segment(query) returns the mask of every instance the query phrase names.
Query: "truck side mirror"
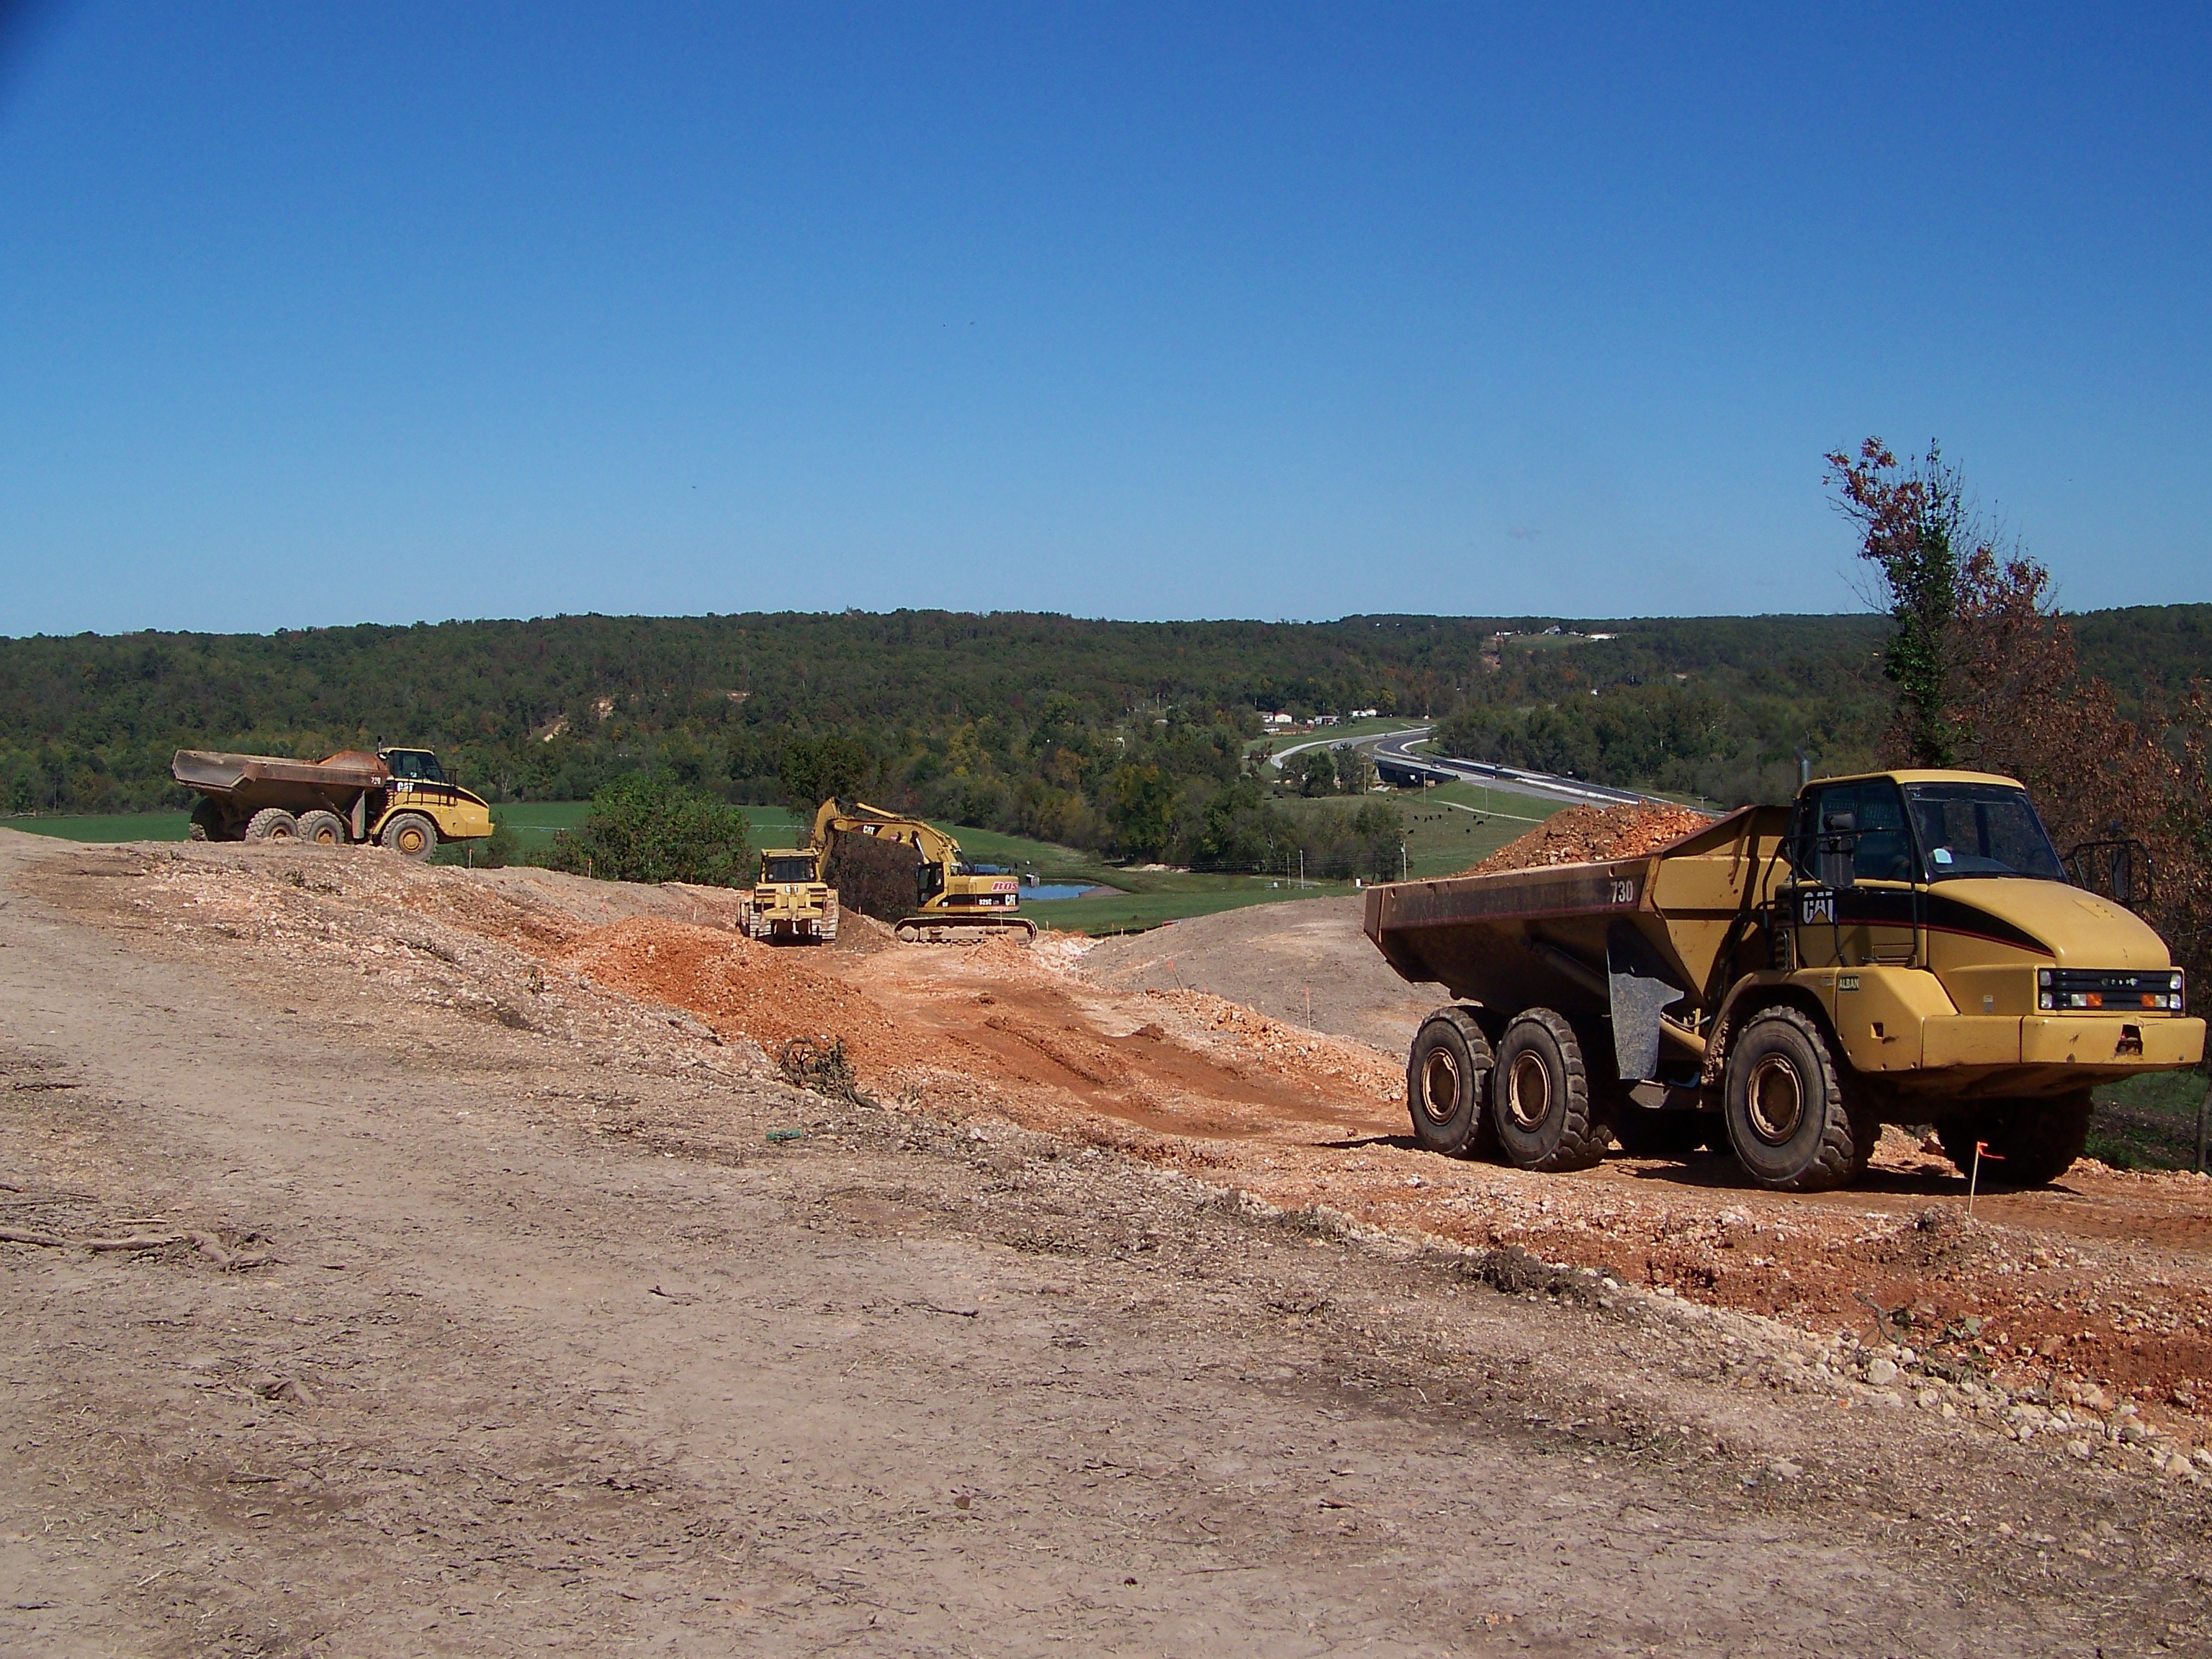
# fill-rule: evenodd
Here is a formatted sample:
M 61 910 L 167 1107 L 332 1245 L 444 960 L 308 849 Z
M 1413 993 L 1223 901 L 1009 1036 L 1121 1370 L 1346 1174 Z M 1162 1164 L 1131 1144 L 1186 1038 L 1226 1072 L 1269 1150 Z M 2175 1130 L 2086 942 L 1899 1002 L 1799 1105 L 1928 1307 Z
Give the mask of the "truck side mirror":
M 1845 811 L 1824 814 L 1822 820 L 1823 833 L 1818 842 L 1817 872 L 1821 884 L 1841 890 L 1856 886 L 1856 813 Z

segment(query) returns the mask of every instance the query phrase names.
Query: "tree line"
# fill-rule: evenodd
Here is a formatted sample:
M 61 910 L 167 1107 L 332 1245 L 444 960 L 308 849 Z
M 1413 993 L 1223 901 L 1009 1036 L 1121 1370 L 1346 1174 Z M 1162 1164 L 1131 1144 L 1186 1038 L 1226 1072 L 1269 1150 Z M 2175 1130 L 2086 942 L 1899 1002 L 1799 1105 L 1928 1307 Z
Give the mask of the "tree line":
M 1300 848 L 1348 874 L 1381 864 L 1388 830 L 1352 804 L 1286 811 L 1273 773 L 1256 774 L 1247 755 L 1267 714 L 1431 717 L 1456 750 L 1630 787 L 1688 791 L 1723 802 L 1786 795 L 1802 752 L 1826 771 L 1874 760 L 1888 738 L 1894 698 L 1882 666 L 1893 622 L 1878 616 L 1629 620 L 1370 617 L 1316 623 L 1094 622 L 1049 615 L 904 611 L 659 618 L 584 617 L 222 635 L 157 633 L 0 640 L 0 810 L 106 812 L 183 804 L 167 772 L 172 750 L 184 745 L 307 756 L 392 741 L 434 745 L 464 781 L 494 800 L 581 799 L 630 774 L 661 779 L 723 802 L 813 801 L 832 793 L 1133 859 L 1231 868 L 1284 868 Z M 2126 714 L 2202 672 L 2212 606 L 2176 606 L 2075 618 L 2075 647 Z M 1339 755 L 1311 749 L 1291 763 L 1290 791 L 1364 799 Z

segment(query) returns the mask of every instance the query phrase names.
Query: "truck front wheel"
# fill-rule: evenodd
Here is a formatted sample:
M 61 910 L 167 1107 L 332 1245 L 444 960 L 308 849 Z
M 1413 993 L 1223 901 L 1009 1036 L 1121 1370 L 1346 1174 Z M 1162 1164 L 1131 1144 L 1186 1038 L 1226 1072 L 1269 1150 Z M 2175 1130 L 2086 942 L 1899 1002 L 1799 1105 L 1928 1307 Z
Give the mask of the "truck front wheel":
M 1744 1170 L 1758 1185 L 1772 1190 L 1808 1192 L 1842 1187 L 1863 1170 L 1879 1126 L 1857 1121 L 1845 1101 L 1840 1073 L 1816 1024 L 1796 1007 L 1775 1006 L 1754 1013 L 1729 1043 L 1723 1085 L 1723 1111 L 1730 1145 Z
M 1430 1014 L 1419 1030 L 1411 1048 L 1407 1073 L 1407 1102 L 1415 1139 L 1426 1150 L 1452 1156 L 1490 1152 L 1495 1146 L 1484 1109 L 1485 1085 L 1493 1062 L 1489 1043 L 1470 1012 L 1460 1007 L 1448 1007 Z
M 418 860 L 428 860 L 439 842 L 435 828 L 429 819 L 412 812 L 396 815 L 382 829 L 380 838 L 383 847 Z
M 1580 1042 L 1566 1018 L 1549 1009 L 1535 1008 L 1516 1016 L 1508 1025 L 1500 1042 L 1491 1091 L 1492 1116 L 1498 1143 L 1510 1161 L 1522 1169 L 1550 1172 L 1577 1170 L 1599 1164 L 1612 1140 L 1612 1127 L 1594 1103 Z
M 1997 1101 L 1938 1120 L 1936 1128 L 1945 1153 L 1964 1175 L 1972 1171 L 1978 1141 L 1988 1146 L 1978 1179 L 1981 1185 L 1990 1187 L 2037 1187 L 2058 1178 L 2084 1152 L 2094 1101 L 2087 1090 L 2055 1097 Z

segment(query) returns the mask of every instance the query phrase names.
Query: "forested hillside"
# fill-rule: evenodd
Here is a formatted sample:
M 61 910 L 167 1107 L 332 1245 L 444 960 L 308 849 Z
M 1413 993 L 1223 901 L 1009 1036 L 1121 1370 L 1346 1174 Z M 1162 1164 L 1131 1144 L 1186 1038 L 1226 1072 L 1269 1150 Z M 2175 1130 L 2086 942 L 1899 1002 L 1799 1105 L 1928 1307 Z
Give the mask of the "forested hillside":
M 178 802 L 167 768 L 179 745 L 309 755 L 380 741 L 430 744 L 492 799 L 577 799 L 620 773 L 645 768 L 735 800 L 769 799 L 831 786 L 953 819 L 1133 854 L 1198 856 L 1249 807 L 1243 752 L 1265 712 L 1435 715 L 1455 748 L 1618 783 L 1687 789 L 1724 800 L 1786 789 L 1801 750 L 1826 767 L 1872 757 L 1891 706 L 1878 661 L 1887 619 L 1868 616 L 1582 622 L 1529 618 L 1357 617 L 1316 624 L 1100 623 L 1051 616 L 899 612 L 668 618 L 571 617 L 222 636 L 166 634 L 0 640 L 0 804 L 10 811 L 111 811 Z M 2094 613 L 2074 619 L 2087 664 L 2129 702 L 2148 683 L 2175 688 L 2212 669 L 2212 605 Z

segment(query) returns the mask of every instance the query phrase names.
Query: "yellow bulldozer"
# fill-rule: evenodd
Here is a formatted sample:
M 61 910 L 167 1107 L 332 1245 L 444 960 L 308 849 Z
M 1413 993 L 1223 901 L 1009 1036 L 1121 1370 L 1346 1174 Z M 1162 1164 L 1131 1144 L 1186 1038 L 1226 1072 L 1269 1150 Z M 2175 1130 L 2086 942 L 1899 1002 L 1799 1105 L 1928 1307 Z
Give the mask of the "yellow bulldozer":
M 758 880 L 739 901 L 739 929 L 756 941 L 775 944 L 830 944 L 837 938 L 839 896 L 823 877 L 823 854 L 811 847 L 801 848 L 771 848 L 762 851 Z
M 830 799 L 820 804 L 807 848 L 764 851 L 760 879 L 744 902 L 743 927 L 755 939 L 779 942 L 834 939 L 839 900 L 828 878 L 841 843 L 854 838 L 905 847 L 913 854 L 915 886 L 910 907 L 901 894 L 900 914 L 890 919 L 896 937 L 904 942 L 969 943 L 1000 937 L 1034 938 L 1036 925 L 1018 912 L 1019 877 L 968 862 L 957 840 L 923 821 L 873 806 Z

